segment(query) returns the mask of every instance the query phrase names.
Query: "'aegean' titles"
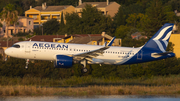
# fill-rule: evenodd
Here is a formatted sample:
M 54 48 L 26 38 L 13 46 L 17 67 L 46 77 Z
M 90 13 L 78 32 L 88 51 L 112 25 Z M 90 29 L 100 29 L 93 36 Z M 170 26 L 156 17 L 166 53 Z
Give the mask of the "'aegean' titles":
M 52 48 L 68 48 L 68 45 L 60 44 L 56 44 L 42 43 L 34 43 L 32 47 L 39 47 Z

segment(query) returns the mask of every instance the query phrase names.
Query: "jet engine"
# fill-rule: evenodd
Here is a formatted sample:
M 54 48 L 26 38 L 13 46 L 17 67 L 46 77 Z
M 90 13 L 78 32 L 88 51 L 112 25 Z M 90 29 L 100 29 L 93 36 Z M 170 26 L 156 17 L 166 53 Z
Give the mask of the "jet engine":
M 72 67 L 73 63 L 73 57 L 71 57 L 63 55 L 57 55 L 56 57 L 56 61 L 54 62 L 55 68 L 68 68 Z

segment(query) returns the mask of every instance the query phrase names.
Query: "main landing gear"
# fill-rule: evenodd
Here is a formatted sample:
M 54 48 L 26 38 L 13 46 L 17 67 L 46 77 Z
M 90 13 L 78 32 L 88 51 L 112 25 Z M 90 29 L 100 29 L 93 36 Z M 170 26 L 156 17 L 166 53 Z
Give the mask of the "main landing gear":
M 29 61 L 29 59 L 26 59 L 26 64 L 25 69 L 28 69 Z
M 86 68 L 87 62 L 86 60 L 82 60 L 81 62 L 82 68 L 82 73 L 85 73 L 89 70 Z

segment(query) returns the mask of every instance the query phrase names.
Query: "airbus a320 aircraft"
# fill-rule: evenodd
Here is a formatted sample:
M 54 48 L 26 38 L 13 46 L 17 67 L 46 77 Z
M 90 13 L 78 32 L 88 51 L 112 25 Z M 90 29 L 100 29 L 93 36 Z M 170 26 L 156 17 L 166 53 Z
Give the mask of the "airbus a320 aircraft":
M 83 72 L 87 72 L 86 64 L 108 64 L 115 65 L 132 64 L 141 63 L 145 62 L 158 60 L 176 56 L 175 55 L 175 54 L 171 52 L 167 52 L 166 50 L 170 36 L 171 35 L 174 24 L 168 23 L 164 24 L 159 31 L 143 46 L 138 48 L 124 47 L 111 46 L 114 40 L 114 37 L 108 45 L 102 45 L 104 46 L 96 45 L 77 44 L 61 43 L 46 42 L 34 41 L 25 41 L 16 43 L 11 47 L 5 50 L 5 53 L 9 56 L 11 56 L 17 58 L 27 59 L 26 65 L 26 69 L 28 67 L 29 59 L 36 60 L 47 60 L 54 61 L 55 67 L 60 68 L 67 68 L 71 67 L 74 63 L 79 63 L 83 65 L 83 69 L 82 70 Z

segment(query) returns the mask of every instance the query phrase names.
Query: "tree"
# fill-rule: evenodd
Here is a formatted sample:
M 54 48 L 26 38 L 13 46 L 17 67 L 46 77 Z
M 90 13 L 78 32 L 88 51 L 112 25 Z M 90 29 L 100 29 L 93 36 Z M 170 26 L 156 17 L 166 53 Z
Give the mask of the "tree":
M 62 29 L 61 33 L 74 34 L 99 34 L 103 32 L 104 31 L 109 34 L 113 33 L 114 29 L 112 25 L 113 23 L 112 18 L 109 16 L 101 15 L 103 14 L 99 11 L 98 11 L 96 7 L 92 7 L 91 5 L 87 5 L 86 4 L 85 9 L 82 10 L 82 14 L 81 17 L 77 14 L 79 13 L 66 14 L 66 24 L 64 28 L 65 29 Z
M 102 14 L 96 7 L 92 7 L 91 5 L 86 5 L 82 12 L 82 19 L 81 17 L 83 24 L 82 22 L 82 27 L 81 25 L 84 34 L 99 34 L 103 32 L 104 31 L 110 34 L 111 30 L 109 29 L 111 29 L 112 21 L 110 17 L 111 16 L 107 16 L 103 15 Z
M 5 20 L 6 24 L 6 35 L 8 38 L 8 28 L 10 25 L 14 25 L 15 26 L 17 22 L 18 18 L 18 14 L 17 9 L 16 11 L 14 5 L 10 4 L 8 4 L 8 5 L 4 7 L 2 13 L 1 11 L 2 15 L 2 19 Z
M 21 6 L 19 7 L 21 7 L 23 11 L 22 10 L 23 14 L 26 10 L 30 9 L 30 6 L 33 6 L 34 7 L 36 3 L 36 0 L 20 0 L 21 2 L 20 1 Z
M 137 2 L 138 1 L 140 0 L 114 0 L 121 4 L 128 6 L 131 4 L 133 4 Z
M 114 22 L 116 26 L 125 25 L 125 18 L 126 14 L 125 16 L 123 9 L 123 6 L 120 6 L 119 9 L 118 13 L 116 14 L 114 18 Z
M 66 25 L 63 27 L 62 28 L 60 23 L 60 28 L 58 32 L 60 33 L 58 34 L 65 34 L 66 33 L 70 34 L 79 33 L 77 34 L 81 33 L 80 30 L 82 30 L 78 27 L 81 26 L 80 22 L 81 24 L 81 20 L 78 14 L 77 13 L 73 13 L 71 14 L 67 13 L 65 16 L 67 17 L 65 17 L 66 21 Z
M 44 23 L 43 24 L 43 32 L 46 34 L 53 35 L 51 34 L 56 34 L 59 29 L 60 23 L 56 20 L 58 19 L 52 19 L 48 21 Z M 52 26 L 49 26 L 50 25 Z
M 142 26 L 145 26 L 143 25 L 145 20 L 147 20 L 147 15 L 140 13 L 136 14 L 135 12 L 134 14 L 130 14 L 129 16 L 126 20 L 128 26 L 130 26 L 140 29 L 142 29 Z
M 62 11 L 61 17 L 61 21 L 58 32 L 60 32 L 64 34 L 66 33 L 63 33 L 63 30 L 65 26 L 64 19 L 64 15 Z
M 63 26 L 64 28 L 65 23 L 64 25 L 64 15 L 62 11 L 61 18 L 61 24 L 60 22 L 62 28 Z
M 128 26 L 121 25 L 121 27 L 120 25 L 117 29 L 116 27 L 115 36 L 122 39 L 124 39 L 126 36 L 127 38 L 127 33 L 129 32 L 132 27 Z
M 58 32 L 60 24 L 57 20 L 58 19 L 52 19 L 50 20 L 46 21 L 48 22 L 43 23 L 43 33 L 49 35 L 56 34 Z M 42 28 L 40 27 L 35 29 L 34 28 L 34 33 L 36 33 L 38 35 L 42 35 Z
M 162 4 L 162 0 L 152 0 L 150 3 L 150 8 L 149 6 L 146 10 L 146 15 L 148 16 L 146 20 L 144 22 L 144 26 L 142 26 L 145 32 L 150 36 L 151 36 L 159 30 L 162 25 L 168 22 L 169 22 L 167 15 L 167 11 L 168 13 L 169 11 L 170 10 L 165 8 L 167 7 Z
M 170 1 L 165 4 L 167 5 L 171 5 L 172 9 L 172 11 L 178 10 L 179 12 L 180 10 L 180 1 L 178 0 L 170 0 Z
M 1 27 L 2 29 L 3 25 L 0 21 L 0 29 Z

